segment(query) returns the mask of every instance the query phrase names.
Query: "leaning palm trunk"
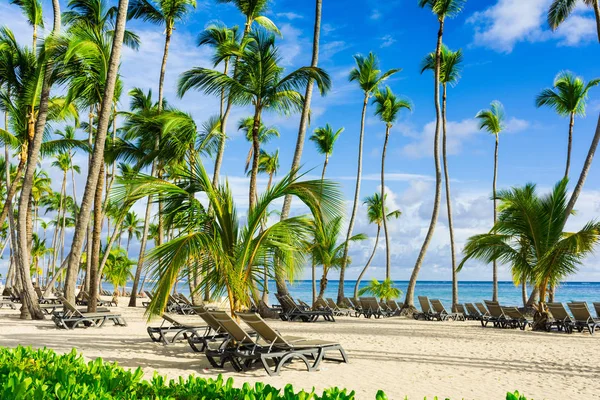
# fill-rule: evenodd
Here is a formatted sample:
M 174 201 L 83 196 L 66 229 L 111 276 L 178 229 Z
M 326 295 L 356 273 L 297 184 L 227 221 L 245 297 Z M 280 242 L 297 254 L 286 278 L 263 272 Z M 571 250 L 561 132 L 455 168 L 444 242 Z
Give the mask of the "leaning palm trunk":
M 497 201 L 496 197 L 497 175 L 498 153 L 499 141 L 499 137 L 496 133 L 494 160 L 494 165 L 493 188 L 493 205 L 494 209 L 493 213 L 495 226 L 497 219 Z M 493 301 L 498 302 L 498 286 L 497 263 L 495 259 L 493 262 Z
M 434 79 L 434 99 L 436 114 L 436 123 L 434 139 L 434 157 L 436 178 L 435 195 L 431 221 L 424 242 L 422 246 L 408 284 L 405 301 L 403 307 L 410 312 L 414 310 L 414 293 L 417 280 L 425 255 L 434 233 L 439 213 L 439 209 L 441 194 L 441 185 L 442 177 L 440 165 L 439 148 L 439 143 L 441 116 L 439 94 L 441 51 L 444 23 L 443 18 L 440 22 L 436 50 L 436 57 Z
M 571 155 L 572 147 L 572 139 L 573 135 L 574 123 L 575 114 L 571 112 L 570 119 L 569 129 L 568 140 L 568 145 L 567 156 L 565 172 L 565 178 L 567 178 L 568 180 L 570 168 Z
M 137 303 L 137 297 L 136 292 L 138 287 L 138 283 L 140 278 L 144 263 L 145 248 L 146 249 L 150 223 L 152 204 L 152 196 L 150 195 L 147 199 L 146 211 L 145 212 L 144 225 L 140 245 L 140 251 L 138 259 L 137 264 L 132 291 L 129 303 L 129 307 L 136 307 Z M 151 176 L 154 176 L 154 163 L 153 165 Z M 129 239 L 128 241 L 128 248 L 129 246 Z
M 96 190 L 94 200 L 94 221 L 92 239 L 91 270 L 90 273 L 90 282 L 97 282 L 99 270 L 99 262 L 101 239 L 103 216 L 103 207 L 102 198 L 104 182 L 104 164 L 102 164 L 99 174 L 99 180 L 96 186 Z M 88 304 L 88 312 L 96 312 L 98 293 L 98 285 L 94 284 L 90 284 L 90 298 Z
M 356 282 L 354 290 L 354 298 L 357 298 L 358 296 L 359 287 L 360 283 L 372 261 L 376 252 L 379 239 L 380 236 L 381 226 L 378 225 L 377 233 L 376 235 L 376 239 L 373 250 L 365 266 L 361 272 Z
M 301 116 L 299 130 L 295 149 L 291 167 L 292 177 L 294 177 L 300 166 L 306 132 L 310 117 L 310 109 L 314 84 L 312 78 L 308 83 L 305 95 L 305 101 Z M 322 0 L 316 0 L 315 5 L 315 18 L 311 67 L 317 67 L 318 65 L 322 7 Z M 277 286 L 277 290 L 280 295 L 287 295 L 288 292 L 284 277 L 277 273 L 275 277 Z M 291 196 L 285 196 L 281 214 L 281 219 L 285 219 L 289 216 L 292 198 Z
M 89 221 L 92 204 L 99 178 L 98 174 L 104 162 L 104 150 L 116 82 L 120 60 L 127 15 L 128 0 L 119 0 L 118 9 L 108 70 L 106 84 L 99 116 L 97 133 L 92 158 L 80 211 L 72 241 L 71 255 L 69 259 L 65 287 L 65 296 L 68 301 L 74 302 L 75 296 L 75 289 L 85 231 Z
M 16 173 L 14 181 L 10 184 L 10 165 L 8 161 L 10 159 L 6 156 L 6 167 L 7 171 L 6 173 L 7 179 L 6 181 L 9 188 L 6 197 L 0 216 L 0 225 L 2 225 L 6 219 L 9 211 L 12 206 L 12 201 L 14 197 L 17 190 L 18 184 L 22 177 L 26 162 L 24 158 L 21 158 L 17 167 Z M 8 155 L 8 151 L 4 152 Z
M 52 65 L 48 59 L 45 66 L 34 136 L 29 144 L 28 153 L 28 161 L 22 184 L 21 195 L 19 202 L 19 213 L 17 223 L 17 260 L 18 274 L 22 284 L 22 299 L 21 318 L 44 319 L 43 313 L 38 305 L 37 298 L 31 280 L 29 269 L 30 261 L 29 244 L 27 240 L 27 214 L 32 188 L 35 170 L 37 166 L 42 141 L 47 119 L 52 75 Z M 57 36 L 60 31 L 61 20 L 59 0 L 52 0 L 54 17 L 52 35 Z
M 386 247 L 386 279 L 391 279 L 391 265 L 390 246 L 388 230 L 387 225 L 387 221 L 385 201 L 385 160 L 387 147 L 391 125 L 389 123 L 386 128 L 386 131 L 383 149 L 382 151 L 381 174 L 381 192 L 382 214 L 382 219 L 384 230 L 385 241 Z
M 249 210 L 253 209 L 256 203 L 256 198 L 257 192 L 256 190 L 260 151 L 260 143 L 258 135 L 259 130 L 261 122 L 261 113 L 260 106 L 258 103 L 256 106 L 254 118 L 254 124 L 252 134 L 253 155 L 252 160 L 252 166 L 250 179 L 249 198 Z
M 454 237 L 451 197 L 449 171 L 447 157 L 447 138 L 446 115 L 447 88 L 446 84 L 443 84 L 442 111 L 442 154 L 445 184 L 447 212 L 448 218 L 448 226 L 450 238 L 452 275 L 452 311 L 456 313 L 456 306 L 458 303 L 458 282 Z
M 339 285 L 338 290 L 337 303 L 342 304 L 345 296 L 344 292 L 345 272 L 348 256 L 350 240 L 349 240 L 352 235 L 357 212 L 360 193 L 362 170 L 362 157 L 364 137 L 364 133 L 366 114 L 368 103 L 368 94 L 365 93 L 362 112 L 360 130 L 357 169 L 357 175 L 354 198 L 353 207 L 349 223 L 344 249 L 340 271 Z

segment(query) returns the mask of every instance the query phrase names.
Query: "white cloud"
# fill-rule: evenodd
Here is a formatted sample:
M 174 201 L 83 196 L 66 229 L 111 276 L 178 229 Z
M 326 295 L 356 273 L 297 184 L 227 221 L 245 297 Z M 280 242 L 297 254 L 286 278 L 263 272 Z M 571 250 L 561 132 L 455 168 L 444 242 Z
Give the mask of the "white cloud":
M 371 13 L 369 18 L 372 20 L 379 20 L 382 16 L 381 12 L 377 9 L 374 9 Z
M 290 20 L 293 20 L 305 18 L 301 15 L 296 13 L 290 12 L 285 12 L 283 13 L 277 13 L 276 16 L 279 17 L 286 18 Z
M 384 36 L 381 39 L 382 42 L 380 46 L 382 48 L 388 47 L 392 45 L 397 41 L 392 35 L 388 34 Z
M 586 42 L 593 38 L 595 27 L 593 16 L 589 16 L 590 9 L 578 6 L 573 15 L 553 34 L 548 28 L 545 21 L 548 9 L 552 0 L 498 0 L 494 5 L 482 11 L 475 13 L 466 21 L 474 26 L 475 32 L 474 41 L 475 45 L 487 47 L 499 52 L 510 53 L 518 42 L 537 42 L 549 40 L 553 38 L 559 40 L 559 45 L 576 46 Z

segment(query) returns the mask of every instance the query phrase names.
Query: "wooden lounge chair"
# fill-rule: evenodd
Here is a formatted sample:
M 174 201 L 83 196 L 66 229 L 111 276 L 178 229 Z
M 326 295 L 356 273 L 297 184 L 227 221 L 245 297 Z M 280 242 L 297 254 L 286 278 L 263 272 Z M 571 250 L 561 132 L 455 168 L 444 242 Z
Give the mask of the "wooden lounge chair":
M 259 337 L 268 343 L 270 351 L 270 357 L 273 356 L 272 352 L 284 352 L 285 355 L 276 364 L 274 371 L 265 366 L 265 370 L 271 375 L 277 374 L 283 365 L 295 358 L 299 358 L 305 361 L 308 371 L 313 371 L 318 368 L 322 360 L 329 360 L 347 363 L 348 358 L 343 348 L 339 343 L 321 340 L 314 340 L 295 337 L 286 337 L 270 327 L 258 314 L 252 313 L 236 313 L 239 317 L 259 335 Z M 327 352 L 339 352 L 341 359 L 331 358 L 326 357 Z M 307 361 L 307 357 L 314 360 L 311 366 Z M 261 357 L 261 362 L 265 365 L 264 361 Z
M 532 323 L 526 316 L 521 313 L 517 307 L 501 307 L 502 312 L 506 319 L 506 325 L 515 328 L 519 328 L 524 331 L 527 327 L 532 325 Z
M 348 308 L 340 308 L 335 302 L 332 298 L 326 298 L 326 302 L 327 306 L 331 309 L 334 315 L 339 316 L 348 316 L 352 313 L 354 312 L 354 311 Z
M 490 315 L 489 312 L 483 303 L 475 303 L 475 305 L 481 314 L 481 315 L 485 317 Z
M 344 299 L 345 306 L 354 311 L 353 316 L 358 317 L 361 309 L 360 304 L 356 299 L 353 299 L 346 297 Z
M 467 319 L 476 320 L 481 320 L 482 316 L 482 315 L 476 307 L 471 303 L 465 303 L 465 306 L 467 310 Z
M 276 296 L 280 303 L 282 310 L 279 315 L 282 320 L 287 321 L 293 321 L 300 320 L 304 322 L 315 322 L 320 316 L 326 321 L 336 322 L 332 310 L 308 310 L 297 304 L 291 297 L 286 295 L 282 296 Z
M 463 304 L 456 304 L 456 311 L 464 316 L 464 319 L 471 319 L 469 318 L 469 314 L 468 312 Z
M 92 313 L 82 312 L 64 298 L 60 298 L 64 307 L 64 312 L 60 313 L 54 313 L 52 318 L 58 328 L 73 329 L 80 326 L 89 327 L 102 327 L 107 321 L 111 321 L 116 325 L 123 326 L 127 326 L 126 322 L 120 314 L 108 312 L 98 312 Z
M 481 322 L 484 327 L 490 322 L 492 322 L 494 327 L 498 327 L 502 328 L 506 327 L 507 319 L 503 312 L 501 307 L 498 302 L 491 301 L 485 300 L 485 304 L 487 308 L 489 315 L 483 317 Z
M 437 319 L 441 321 L 445 321 L 449 319 L 455 320 L 460 320 L 464 321 L 465 319 L 464 314 L 460 313 L 456 313 L 448 312 L 443 305 L 439 299 L 432 299 L 431 304 L 434 310 L 433 319 Z
M 593 304 L 596 314 L 597 317 L 600 318 L 600 302 L 593 302 Z
M 392 316 L 399 316 L 401 313 L 401 308 L 397 301 L 393 300 L 389 299 L 391 300 L 387 300 L 386 304 Z
M 573 320 L 567 311 L 562 303 L 552 302 L 546 303 L 552 317 L 546 324 L 546 329 L 549 333 L 554 326 L 559 331 L 563 331 L 563 330 L 567 333 L 572 333 L 574 325 Z
M 417 312 L 413 314 L 413 318 L 416 320 L 421 320 L 419 319 L 428 320 L 432 320 L 433 318 L 433 312 L 430 305 L 428 297 L 424 296 L 418 296 L 418 300 L 420 304 L 422 312 Z
M 379 318 L 383 316 L 389 316 L 389 313 L 382 309 L 379 303 L 375 297 L 362 297 L 358 299 L 360 300 L 361 308 L 360 314 L 362 314 L 366 318 L 370 318 L 375 315 L 375 318 Z
M 194 334 L 205 336 L 211 328 L 207 326 L 193 326 L 181 323 L 167 314 L 162 314 L 162 322 L 160 326 L 156 327 L 147 327 L 147 331 L 152 341 L 156 342 L 160 342 L 166 345 L 174 343 L 179 340 L 186 340 Z M 173 337 L 169 338 L 172 333 Z
M 600 327 L 600 319 L 593 318 L 590 312 L 586 303 L 573 303 L 574 302 L 567 304 L 572 313 L 574 318 L 574 328 L 581 332 L 587 328 L 590 334 L 593 335 L 597 327 Z

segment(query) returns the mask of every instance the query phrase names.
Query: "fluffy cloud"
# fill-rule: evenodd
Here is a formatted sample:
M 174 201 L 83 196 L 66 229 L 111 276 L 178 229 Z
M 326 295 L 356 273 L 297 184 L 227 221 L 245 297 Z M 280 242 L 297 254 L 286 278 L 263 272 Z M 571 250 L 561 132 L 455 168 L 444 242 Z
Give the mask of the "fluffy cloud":
M 578 7 L 575 12 L 554 34 L 548 30 L 545 23 L 547 12 L 552 0 L 498 0 L 496 4 L 482 11 L 474 13 L 467 21 L 475 27 L 474 45 L 488 47 L 498 52 L 510 53 L 518 42 L 538 42 L 548 40 L 552 38 L 558 39 L 560 45 L 576 46 L 589 40 L 594 36 L 595 26 L 593 16 L 589 16 L 589 9 Z
M 382 48 L 388 47 L 392 45 L 397 41 L 392 35 L 388 34 L 387 34 L 381 38 L 381 42 L 382 42 L 380 46 Z

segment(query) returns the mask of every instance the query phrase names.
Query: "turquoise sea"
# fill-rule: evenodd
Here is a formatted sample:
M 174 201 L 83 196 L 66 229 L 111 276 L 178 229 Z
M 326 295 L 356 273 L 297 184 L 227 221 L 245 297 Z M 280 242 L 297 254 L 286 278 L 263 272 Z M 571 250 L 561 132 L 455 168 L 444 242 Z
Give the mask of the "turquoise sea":
M 566 282 L 557 287 L 555 301 L 565 302 L 574 301 L 600 302 L 600 282 Z M 459 299 L 460 303 L 471 302 L 478 302 L 492 298 L 492 281 L 469 281 L 467 282 L 459 282 Z M 450 305 L 452 288 L 450 281 L 421 281 L 417 283 L 415 294 L 427 296 L 431 298 L 438 298 L 445 304 Z M 499 282 L 499 302 L 503 305 L 509 305 L 522 306 L 521 288 L 516 286 L 511 282 Z M 291 296 L 310 302 L 312 298 L 311 280 L 301 280 L 289 285 Z M 336 298 L 339 284 L 338 280 L 330 280 L 326 292 L 326 297 Z M 346 281 L 344 286 L 346 296 L 352 297 L 356 281 Z M 272 280 L 269 285 L 271 303 L 276 302 L 273 293 L 277 292 Z M 405 292 L 409 281 L 395 281 L 396 286 Z M 177 290 L 188 295 L 189 291 L 186 283 L 180 283 Z M 369 281 L 361 281 L 360 287 L 367 285 Z M 106 289 L 111 290 L 111 285 L 103 284 Z

